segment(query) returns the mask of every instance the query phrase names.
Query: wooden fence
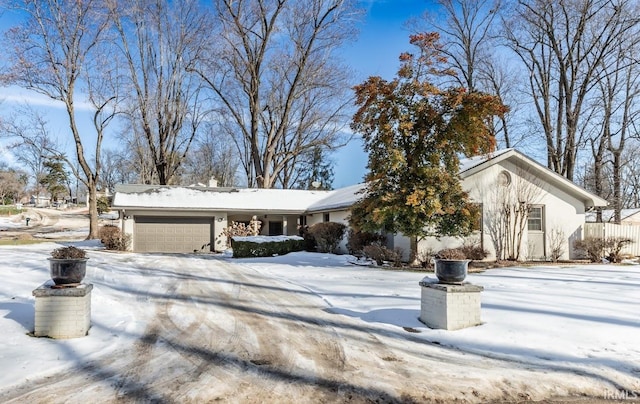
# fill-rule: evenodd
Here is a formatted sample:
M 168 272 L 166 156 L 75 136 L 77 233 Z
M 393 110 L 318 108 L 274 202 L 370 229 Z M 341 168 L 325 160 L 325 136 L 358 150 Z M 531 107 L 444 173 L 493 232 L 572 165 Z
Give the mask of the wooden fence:
M 633 240 L 633 243 L 625 247 L 622 251 L 622 253 L 640 257 L 640 225 L 624 225 L 609 223 L 585 223 L 583 237 L 599 237 L 603 238 L 614 237 L 624 237 Z

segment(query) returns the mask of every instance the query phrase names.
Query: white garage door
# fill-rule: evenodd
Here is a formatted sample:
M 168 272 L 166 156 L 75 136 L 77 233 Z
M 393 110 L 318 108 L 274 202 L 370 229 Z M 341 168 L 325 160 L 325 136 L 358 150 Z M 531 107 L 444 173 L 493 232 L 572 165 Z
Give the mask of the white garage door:
M 156 252 L 181 253 L 199 251 L 204 247 L 203 251 L 210 251 L 214 218 L 206 218 L 190 217 L 178 218 L 156 217 L 146 217 L 136 216 L 134 228 L 134 250 L 137 252 Z

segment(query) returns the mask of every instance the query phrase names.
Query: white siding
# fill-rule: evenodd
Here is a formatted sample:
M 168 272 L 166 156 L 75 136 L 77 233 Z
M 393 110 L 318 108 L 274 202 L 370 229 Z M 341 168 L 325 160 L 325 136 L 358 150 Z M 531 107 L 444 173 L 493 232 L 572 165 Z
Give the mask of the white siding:
M 548 236 L 551 230 L 558 229 L 564 233 L 566 240 L 564 253 L 560 259 L 568 259 L 575 258 L 572 246 L 573 240 L 581 238 L 581 233 L 585 218 L 584 203 L 547 183 L 537 183 L 527 180 L 531 177 L 506 159 L 464 179 L 462 183 L 463 187 L 469 194 L 472 200 L 483 205 L 483 220 L 482 245 L 490 253 L 486 260 L 495 260 L 494 244 L 487 230 L 487 225 L 492 217 L 491 211 L 496 209 L 497 190 L 501 187 L 498 182 L 499 175 L 503 170 L 508 172 L 512 181 L 508 187 L 515 189 L 515 185 L 519 180 L 538 190 L 537 195 L 527 202 L 532 204 L 544 206 L 544 224 L 543 228 Z M 429 250 L 437 251 L 443 248 L 451 248 L 460 246 L 463 241 L 459 238 L 443 237 L 439 239 L 429 238 L 419 243 L 419 251 Z M 527 231 L 525 227 L 520 258 L 524 260 L 529 258 L 527 251 Z M 549 256 L 549 246 L 547 241 L 546 250 L 546 255 Z

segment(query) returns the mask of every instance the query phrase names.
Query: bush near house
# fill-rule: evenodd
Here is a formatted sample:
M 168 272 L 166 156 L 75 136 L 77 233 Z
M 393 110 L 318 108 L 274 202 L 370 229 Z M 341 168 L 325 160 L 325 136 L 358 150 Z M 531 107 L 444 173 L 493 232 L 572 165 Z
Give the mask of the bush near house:
M 467 259 L 475 261 L 482 261 L 488 256 L 489 252 L 483 248 L 479 243 L 475 243 L 465 243 L 459 248 Z
M 363 247 L 363 253 L 365 257 L 374 261 L 375 261 L 378 266 L 380 266 L 386 263 L 390 263 L 394 267 L 401 267 L 403 264 L 401 260 L 403 254 L 403 250 L 399 248 L 392 250 L 386 247 L 376 243 L 374 243 Z
M 309 230 L 309 226 L 305 225 L 303 226 L 298 226 L 298 235 L 304 239 L 304 246 L 305 244 L 304 250 L 310 252 L 315 252 L 317 247 L 315 239 Z
M 609 262 L 616 263 L 621 261 L 622 257 L 621 250 L 626 246 L 634 242 L 633 240 L 623 237 L 609 237 L 605 238 L 599 237 L 588 237 L 582 240 L 576 240 L 574 243 L 574 248 L 586 254 L 588 258 L 591 262 L 601 262 L 602 258 L 606 258 Z
M 295 236 L 293 237 L 279 238 L 274 237 L 275 241 L 254 241 L 250 239 L 244 239 L 244 237 L 232 237 L 233 258 L 239 258 L 262 257 L 268 257 L 276 255 L 283 255 L 297 251 L 303 251 L 305 246 L 304 239 Z
M 237 236 L 241 237 L 256 236 L 260 234 L 262 223 L 254 216 L 251 221 L 247 223 L 232 221 L 230 225 L 223 230 L 223 234 L 227 237 L 227 246 L 231 247 L 232 242 L 232 238 Z
M 347 227 L 343 223 L 329 222 L 323 222 L 321 223 L 317 223 L 309 227 L 309 234 L 314 238 L 318 252 L 331 253 L 335 252 L 343 238 Z
M 369 246 L 374 244 L 383 245 L 385 241 L 386 237 L 380 234 L 376 233 L 361 231 L 357 231 L 351 228 L 348 233 L 348 241 L 346 246 L 349 254 L 356 256 L 363 255 L 364 247 Z
M 117 226 L 108 224 L 103 226 L 99 230 L 99 236 L 101 241 L 107 250 L 126 251 L 130 244 L 130 235 L 123 235 L 120 228 Z

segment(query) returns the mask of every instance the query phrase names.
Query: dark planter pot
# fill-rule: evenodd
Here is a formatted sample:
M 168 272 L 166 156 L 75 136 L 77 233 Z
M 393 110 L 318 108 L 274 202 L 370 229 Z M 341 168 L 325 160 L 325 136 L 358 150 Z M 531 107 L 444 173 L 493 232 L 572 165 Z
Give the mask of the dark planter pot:
M 470 260 L 454 260 L 436 259 L 435 264 L 435 273 L 440 283 L 462 283 L 466 277 Z
M 86 263 L 89 258 L 58 259 L 49 258 L 50 264 L 50 274 L 52 279 L 56 285 L 81 283 L 84 278 L 86 273 Z

